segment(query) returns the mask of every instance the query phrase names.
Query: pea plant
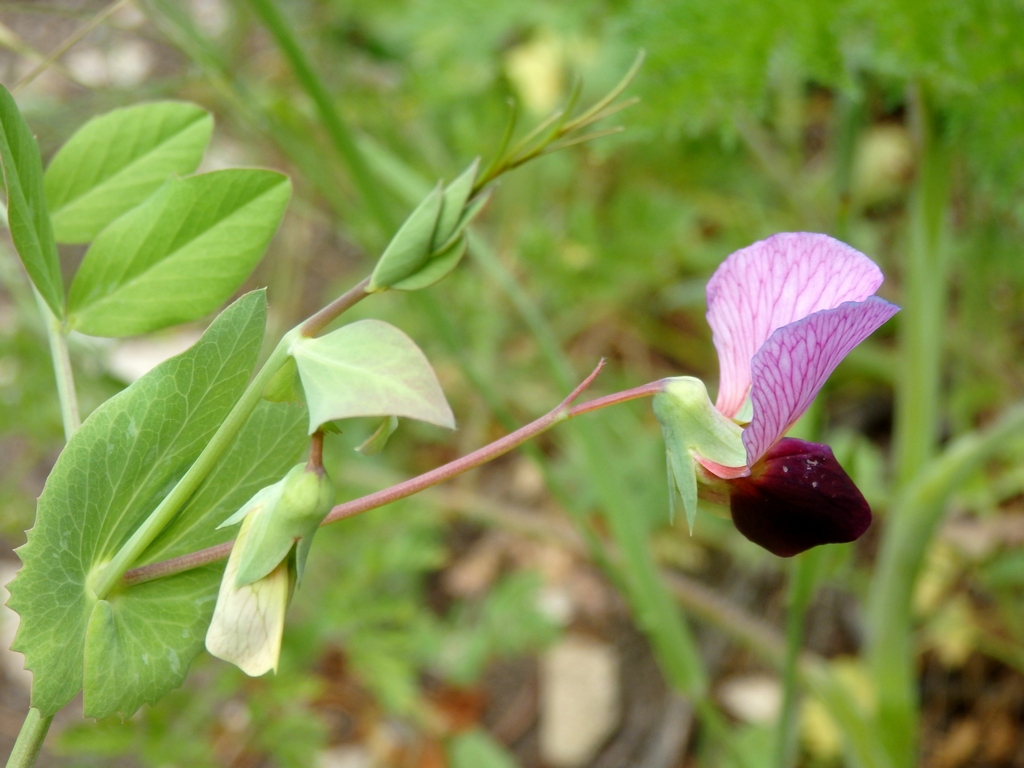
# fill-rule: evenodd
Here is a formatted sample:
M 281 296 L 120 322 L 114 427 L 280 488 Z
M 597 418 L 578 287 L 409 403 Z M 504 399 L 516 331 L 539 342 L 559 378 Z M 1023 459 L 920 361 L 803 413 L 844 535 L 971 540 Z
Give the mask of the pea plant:
M 780 234 L 734 253 L 708 283 L 708 315 L 723 370 L 716 403 L 693 377 L 673 377 L 574 405 L 601 369 L 601 364 L 548 414 L 471 454 L 367 497 L 339 503 L 322 462 L 323 435 L 351 417 L 378 417 L 382 422 L 362 450 L 379 450 L 403 417 L 454 429 L 454 416 L 427 358 L 402 330 L 373 318 L 334 327 L 335 321 L 360 300 L 383 292 L 425 290 L 455 269 L 468 249 L 468 227 L 487 203 L 498 177 L 545 154 L 610 133 L 593 125 L 631 103 L 620 98 L 640 61 L 618 85 L 589 108 L 575 112 L 576 99 L 515 142 L 511 125 L 489 165 L 476 160 L 449 182 L 439 182 L 399 227 L 370 275 L 282 336 L 261 365 L 268 303 L 264 289 L 246 293 L 218 313 L 195 346 L 152 370 L 80 421 L 66 336 L 72 331 L 108 338 L 142 334 L 205 317 L 231 298 L 254 269 L 280 223 L 291 194 L 289 178 L 272 170 L 238 168 L 195 174 L 213 130 L 212 117 L 200 107 L 182 102 L 152 102 L 111 112 L 87 122 L 43 168 L 37 145 L 9 92 L 0 89 L 0 141 L 10 233 L 46 320 L 67 442 L 44 486 L 9 600 L 21 620 L 14 645 L 33 674 L 31 707 L 8 766 L 32 766 L 53 715 L 81 693 L 85 717 L 128 716 L 180 685 L 203 648 L 254 676 L 276 670 L 287 608 L 318 528 L 418 492 L 499 456 L 571 417 L 649 395 L 666 440 L 671 496 L 679 495 L 690 526 L 700 502 L 731 516 L 741 534 L 779 556 L 792 556 L 819 544 L 853 541 L 872 520 L 867 503 L 826 446 L 784 437 L 844 356 L 898 310 L 874 295 L 883 275 L 866 256 L 823 234 Z M 68 287 L 63 283 L 57 244 L 89 245 Z
M 548 153 L 616 131 L 591 126 L 633 102 L 620 99 L 640 61 L 617 86 L 589 108 L 574 113 L 579 90 L 568 105 L 513 143 L 513 120 L 489 166 L 475 160 L 449 183 L 438 183 L 400 227 L 369 276 L 284 335 L 260 366 L 267 312 L 266 290 L 245 293 L 217 315 L 194 347 L 161 364 L 81 421 L 66 338 L 71 331 L 108 338 L 143 334 L 204 317 L 229 300 L 257 265 L 281 221 L 292 191 L 288 177 L 272 170 L 240 168 L 195 174 L 213 131 L 212 115 L 192 103 L 156 102 L 113 111 L 89 121 L 62 146 L 44 172 L 38 147 L 11 94 L 0 87 L 0 147 L 10 236 L 36 294 L 50 344 L 67 443 L 45 484 L 8 603 L 21 617 L 15 645 L 33 674 L 31 708 L 8 765 L 33 765 L 53 715 L 81 692 L 86 717 L 128 716 L 182 683 L 192 660 L 204 648 L 255 676 L 276 668 L 285 612 L 318 526 L 407 496 L 500 455 L 570 415 L 568 405 L 590 380 L 547 417 L 454 463 L 364 499 L 333 508 L 334 490 L 320 460 L 324 433 L 350 417 L 378 416 L 383 422 L 363 450 L 379 450 L 403 416 L 454 429 L 453 415 L 428 360 L 408 336 L 390 324 L 369 319 L 324 331 L 351 306 L 374 293 L 425 289 L 453 271 L 467 251 L 467 227 L 485 205 L 499 176 Z M 57 244 L 89 245 L 68 287 L 63 281 Z

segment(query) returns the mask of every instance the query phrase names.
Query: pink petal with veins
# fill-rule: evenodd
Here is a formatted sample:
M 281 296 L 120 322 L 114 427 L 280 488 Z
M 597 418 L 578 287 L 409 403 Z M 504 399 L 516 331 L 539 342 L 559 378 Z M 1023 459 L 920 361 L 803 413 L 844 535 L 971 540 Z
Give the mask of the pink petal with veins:
M 900 308 L 874 295 L 863 301 L 845 303 L 833 309 L 820 311 L 776 330 L 756 353 L 750 363 L 752 382 L 751 396 L 753 408 L 752 420 L 742 435 L 749 466 L 753 466 L 808 408 L 827 378 L 849 352 L 895 314 Z
M 720 384 L 716 406 L 725 416 L 734 417 L 741 407 L 751 386 L 751 360 L 775 330 L 816 312 L 837 307 L 845 302 L 862 301 L 873 294 L 883 280 L 882 272 L 871 260 L 858 251 L 826 235 L 810 233 L 780 233 L 735 252 L 720 265 L 707 285 L 708 320 L 720 361 Z

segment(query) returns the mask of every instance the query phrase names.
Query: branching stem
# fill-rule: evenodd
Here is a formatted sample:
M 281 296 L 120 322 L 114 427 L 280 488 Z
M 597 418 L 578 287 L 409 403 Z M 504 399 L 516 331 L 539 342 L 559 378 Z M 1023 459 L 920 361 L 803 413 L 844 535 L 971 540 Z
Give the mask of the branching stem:
M 462 457 L 428 472 L 372 494 L 335 506 L 321 524 L 326 525 L 413 495 L 499 457 L 560 423 L 589 412 L 630 400 L 655 395 L 661 388 L 661 381 L 656 381 L 631 389 L 605 396 L 575 406 L 571 405 L 590 385 L 604 367 L 603 359 L 594 370 L 555 408 L 543 416 L 498 440 Z M 122 584 L 129 586 L 175 574 L 226 558 L 232 549 L 233 541 L 196 552 L 134 569 L 124 574 Z

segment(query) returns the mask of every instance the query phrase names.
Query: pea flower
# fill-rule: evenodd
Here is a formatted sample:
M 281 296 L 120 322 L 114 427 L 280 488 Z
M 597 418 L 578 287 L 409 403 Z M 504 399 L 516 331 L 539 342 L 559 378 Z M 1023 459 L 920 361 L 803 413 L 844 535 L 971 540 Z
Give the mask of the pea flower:
M 707 285 L 708 317 L 720 363 L 720 387 L 713 407 L 702 382 L 691 377 L 669 378 L 653 401 L 665 437 L 670 473 L 692 528 L 698 496 L 728 503 L 737 529 L 750 540 L 777 555 L 789 557 L 819 544 L 853 542 L 871 525 L 871 509 L 828 446 L 782 437 L 804 413 L 838 363 L 854 348 L 900 309 L 873 294 L 884 279 L 877 265 L 860 252 L 824 234 L 780 233 L 735 252 L 720 265 Z
M 219 527 L 242 523 L 226 565 L 212 619 L 206 637 L 206 647 L 211 654 L 234 664 L 247 674 L 254 677 L 276 670 L 281 647 L 285 613 L 295 587 L 301 580 L 312 539 L 320 523 L 333 506 L 334 486 L 321 468 L 298 464 L 279 481 L 262 489 Z

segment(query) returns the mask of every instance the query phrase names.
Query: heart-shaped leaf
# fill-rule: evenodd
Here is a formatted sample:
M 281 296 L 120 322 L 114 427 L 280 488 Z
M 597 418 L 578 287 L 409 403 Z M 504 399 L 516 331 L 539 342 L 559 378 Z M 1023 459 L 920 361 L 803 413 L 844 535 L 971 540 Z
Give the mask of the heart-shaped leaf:
M 192 659 L 202 651 L 223 570 L 221 563 L 130 587 L 108 595 L 109 611 L 95 612 L 90 619 L 85 658 L 85 714 L 99 718 L 116 713 L 127 718 L 144 703 L 153 703 L 184 680 Z M 301 456 L 308 445 L 304 411 L 295 407 L 261 403 L 222 460 L 175 520 L 144 554 L 140 564 L 159 561 L 228 541 L 236 531 L 217 528 L 217 524 L 259 489 L 278 481 Z
M 309 432 L 313 432 L 322 424 L 331 420 L 363 416 L 403 416 L 450 428 L 455 426 L 454 417 L 429 362 L 413 341 L 399 329 L 378 320 L 363 320 L 343 327 L 320 338 L 303 339 L 296 343 L 291 352 L 297 363 L 309 411 Z
M 36 522 L 19 554 L 24 565 L 10 587 L 10 606 L 22 616 L 14 647 L 26 656 L 26 667 L 33 671 L 32 704 L 45 715 L 53 714 L 85 687 L 86 714 L 99 717 L 116 711 L 128 716 L 143 702 L 155 700 L 183 679 L 192 657 L 199 651 L 216 592 L 219 568 L 212 567 L 124 589 L 117 588 L 102 601 L 89 589 L 90 577 L 105 565 L 193 462 L 247 385 L 261 345 L 266 308 L 263 291 L 243 296 L 218 317 L 194 347 L 154 369 L 92 413 L 62 451 L 39 499 Z M 215 530 L 216 524 L 260 487 L 279 478 L 302 452 L 296 408 L 263 404 L 241 432 L 234 445 L 168 528 L 150 545 L 141 563 L 165 559 L 225 540 L 231 534 Z

